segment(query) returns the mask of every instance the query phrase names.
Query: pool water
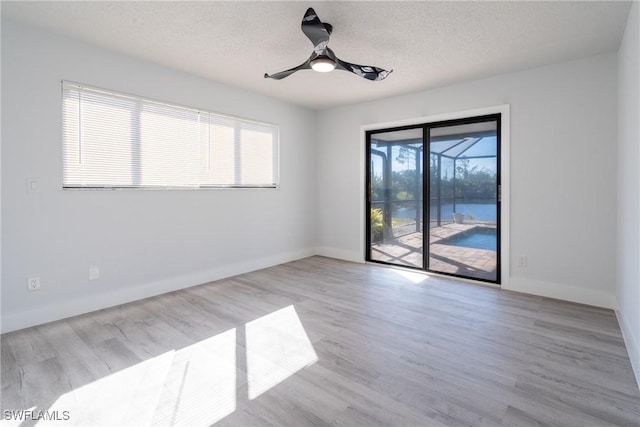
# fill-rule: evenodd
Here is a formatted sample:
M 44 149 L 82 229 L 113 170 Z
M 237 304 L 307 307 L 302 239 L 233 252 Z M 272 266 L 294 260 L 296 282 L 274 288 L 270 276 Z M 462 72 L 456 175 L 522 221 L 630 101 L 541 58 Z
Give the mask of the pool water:
M 497 249 L 497 236 L 495 228 L 477 227 L 470 230 L 440 241 L 438 243 L 449 245 L 496 251 Z

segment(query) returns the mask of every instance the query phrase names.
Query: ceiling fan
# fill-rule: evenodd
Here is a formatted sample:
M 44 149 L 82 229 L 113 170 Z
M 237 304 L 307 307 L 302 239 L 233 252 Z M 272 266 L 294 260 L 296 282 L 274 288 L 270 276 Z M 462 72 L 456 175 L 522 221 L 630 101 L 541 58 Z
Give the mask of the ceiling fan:
M 329 39 L 333 29 L 331 24 L 321 22 L 313 8 L 308 8 L 302 20 L 301 28 L 303 33 L 309 38 L 313 45 L 314 49 L 311 55 L 305 62 L 298 66 L 287 70 L 269 75 L 265 73 L 264 77 L 279 80 L 284 78 L 300 70 L 312 69 L 319 72 L 329 72 L 335 69 L 347 71 L 351 72 L 369 80 L 376 81 L 385 79 L 393 70 L 388 71 L 378 67 L 361 65 L 349 63 L 338 58 L 328 46 Z

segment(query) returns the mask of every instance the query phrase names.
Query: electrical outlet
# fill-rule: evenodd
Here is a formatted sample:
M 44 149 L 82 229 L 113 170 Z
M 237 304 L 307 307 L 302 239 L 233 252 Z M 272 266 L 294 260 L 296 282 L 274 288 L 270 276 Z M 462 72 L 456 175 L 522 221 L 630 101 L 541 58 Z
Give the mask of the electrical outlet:
M 98 280 L 100 276 L 100 271 L 98 266 L 90 266 L 89 268 L 89 272 L 88 277 L 90 281 Z
M 39 277 L 29 277 L 27 281 L 28 289 L 31 292 L 40 290 L 40 286 L 41 286 Z
M 40 179 L 38 178 L 29 178 L 27 182 L 27 191 L 30 193 L 34 193 L 39 192 L 40 188 Z
M 523 255 L 518 257 L 518 267 L 522 268 L 526 268 L 528 265 L 528 261 L 527 256 L 526 256 Z

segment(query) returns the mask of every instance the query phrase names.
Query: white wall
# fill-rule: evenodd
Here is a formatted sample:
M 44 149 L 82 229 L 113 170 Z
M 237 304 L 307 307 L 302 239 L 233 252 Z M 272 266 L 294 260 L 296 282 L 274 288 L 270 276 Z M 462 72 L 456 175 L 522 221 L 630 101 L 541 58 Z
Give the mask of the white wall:
M 616 94 L 617 66 L 615 53 L 485 79 L 423 92 L 327 110 L 318 114 L 318 184 L 320 224 L 319 252 L 326 255 L 358 261 L 364 260 L 364 222 L 362 211 L 364 196 L 361 126 L 504 104 L 511 105 L 510 219 L 511 276 L 503 279 L 503 288 L 612 308 L 614 304 L 615 283 L 616 213 L 616 159 L 617 111 Z M 518 255 L 528 255 L 528 269 L 518 269 L 515 263 Z
M 295 259 L 313 254 L 316 235 L 315 112 L 103 50 L 7 21 L 2 26 L 2 331 L 16 329 Z M 63 79 L 69 80 L 280 125 L 281 187 L 275 190 L 140 191 L 62 191 L 61 114 L 61 83 Z M 30 293 L 26 291 L 26 277 L 41 276 L 42 291 Z M 41 190 L 36 193 L 27 193 L 27 178 L 40 178 Z M 100 266 L 101 280 L 87 281 L 89 265 Z
M 619 141 L 618 160 L 618 197 L 617 210 L 618 214 L 617 257 L 617 314 L 637 380 L 640 385 L 640 174 L 638 170 L 640 166 L 640 23 L 640 4 L 635 1 L 629 15 L 624 37 L 618 55 L 618 137 Z

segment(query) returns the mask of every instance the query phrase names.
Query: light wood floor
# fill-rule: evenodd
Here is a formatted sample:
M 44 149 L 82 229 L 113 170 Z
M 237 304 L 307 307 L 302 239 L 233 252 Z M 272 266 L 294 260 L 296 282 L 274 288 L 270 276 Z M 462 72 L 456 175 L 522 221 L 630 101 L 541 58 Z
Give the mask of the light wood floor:
M 256 272 L 37 327 L 2 335 L 2 411 L 28 409 L 67 412 L 69 420 L 54 425 L 227 425 L 440 426 L 550 425 L 571 426 L 640 426 L 640 395 L 613 311 L 515 293 L 371 265 L 352 264 L 317 256 Z M 36 425 L 35 421 L 7 425 Z

